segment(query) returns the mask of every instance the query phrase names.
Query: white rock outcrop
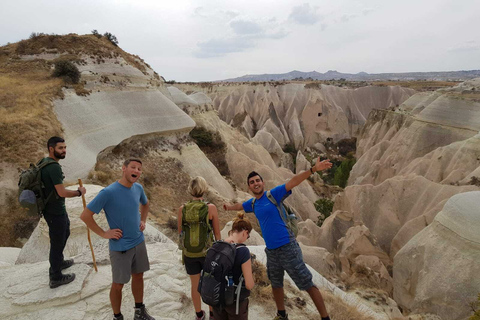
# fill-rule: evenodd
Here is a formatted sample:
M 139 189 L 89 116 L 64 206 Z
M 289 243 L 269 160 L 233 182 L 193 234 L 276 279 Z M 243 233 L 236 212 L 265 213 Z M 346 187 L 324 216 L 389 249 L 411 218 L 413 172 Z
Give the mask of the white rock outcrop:
M 450 198 L 446 203 L 441 212 L 437 214 L 433 222 L 410 240 L 396 255 L 394 259 L 393 275 L 394 281 L 394 298 L 403 309 L 409 312 L 424 313 L 433 313 L 446 320 L 454 320 L 467 319 L 472 313 L 468 305 L 470 301 L 475 301 L 480 290 L 480 263 L 480 232 L 480 217 L 478 210 L 480 203 L 480 191 L 457 194 Z

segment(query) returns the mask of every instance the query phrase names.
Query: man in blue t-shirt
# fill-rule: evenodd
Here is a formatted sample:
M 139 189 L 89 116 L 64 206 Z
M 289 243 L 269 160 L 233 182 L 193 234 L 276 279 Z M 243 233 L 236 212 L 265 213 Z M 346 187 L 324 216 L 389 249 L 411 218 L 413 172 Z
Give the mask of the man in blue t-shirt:
M 285 270 L 300 290 L 306 290 L 315 304 L 323 320 L 330 320 L 321 293 L 312 281 L 312 275 L 304 263 L 301 249 L 294 236 L 288 229 L 280 215 L 276 205 L 268 199 L 264 187 L 263 178 L 253 170 L 247 177 L 248 187 L 256 199 L 253 204 L 253 198 L 243 203 L 231 204 L 224 204 L 224 210 L 243 210 L 247 212 L 254 212 L 259 222 L 266 245 L 267 267 L 267 273 L 272 285 L 272 290 L 278 312 L 274 320 L 283 320 L 288 319 L 285 309 L 283 283 Z M 273 188 L 270 192 L 278 204 L 291 194 L 293 189 L 315 172 L 331 168 L 332 164 L 328 160 L 320 161 L 319 157 L 315 164 L 309 170 L 298 173 L 285 184 Z
M 143 232 L 146 226 L 146 221 L 149 209 L 149 204 L 142 185 L 136 182 L 142 173 L 142 162 L 138 159 L 127 159 L 122 166 L 123 175 L 121 179 L 103 189 L 88 205 L 82 213 L 81 218 L 91 230 L 100 236 L 109 240 L 110 257 L 112 269 L 112 284 L 110 292 L 110 298 L 115 320 L 124 320 L 121 310 L 122 292 L 124 284 L 129 282 L 132 276 L 132 291 L 135 301 L 135 311 L 134 320 L 155 320 L 147 311 L 143 302 L 143 292 L 144 284 L 143 273 L 150 269 Z M 110 228 L 104 231 L 93 219 L 93 215 L 99 213 L 103 208 Z

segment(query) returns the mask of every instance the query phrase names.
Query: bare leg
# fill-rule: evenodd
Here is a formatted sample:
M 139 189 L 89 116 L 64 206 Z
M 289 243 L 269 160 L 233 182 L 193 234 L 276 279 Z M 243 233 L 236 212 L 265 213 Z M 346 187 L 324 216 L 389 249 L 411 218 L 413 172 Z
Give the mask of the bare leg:
M 324 303 L 323 298 L 318 288 L 314 286 L 311 287 L 311 288 L 307 290 L 308 293 L 312 299 L 314 303 L 322 318 L 328 316 L 328 312 L 327 311 Z
M 193 305 L 194 303 L 195 312 L 200 312 L 201 310 L 201 297 L 199 292 L 198 291 L 198 286 L 200 278 L 200 274 L 196 274 L 194 275 L 190 275 L 191 285 L 191 294 Z
M 134 297 L 135 303 L 143 303 L 144 286 L 143 273 L 140 273 L 136 274 L 132 274 L 132 283 L 131 285 L 132 293 Z
M 119 314 L 121 311 L 122 291 L 124 284 L 112 283 L 111 289 L 110 292 L 110 298 L 112 309 L 114 313 L 115 314 Z
M 272 288 L 272 290 L 274 298 L 277 308 L 277 310 L 285 310 L 284 297 L 284 291 L 283 287 L 279 288 Z

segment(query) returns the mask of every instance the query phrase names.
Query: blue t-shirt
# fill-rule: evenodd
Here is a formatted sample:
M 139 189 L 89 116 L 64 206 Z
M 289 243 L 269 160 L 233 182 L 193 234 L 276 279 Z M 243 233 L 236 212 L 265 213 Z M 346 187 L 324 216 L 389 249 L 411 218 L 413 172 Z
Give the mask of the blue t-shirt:
M 141 219 L 139 209 L 140 202 L 144 206 L 148 201 L 142 185 L 135 183 L 129 188 L 124 186 L 117 181 L 103 189 L 99 193 L 87 206 L 88 209 L 97 214 L 103 209 L 105 212 L 110 229 L 122 229 L 122 236 L 119 240 L 113 239 L 109 239 L 109 248 L 113 251 L 126 251 L 136 246 L 144 241 L 144 236 L 142 231 L 140 231 L 140 223 Z
M 291 242 L 292 240 L 285 224 L 281 217 L 277 208 L 267 197 L 265 191 L 261 198 L 255 201 L 255 210 L 254 212 L 259 222 L 266 245 L 267 249 L 275 249 Z M 272 195 L 276 200 L 278 204 L 285 198 L 292 194 L 291 189 L 288 193 L 284 184 L 274 188 L 270 191 Z M 242 204 L 242 205 L 245 212 L 253 212 L 252 205 L 253 197 Z

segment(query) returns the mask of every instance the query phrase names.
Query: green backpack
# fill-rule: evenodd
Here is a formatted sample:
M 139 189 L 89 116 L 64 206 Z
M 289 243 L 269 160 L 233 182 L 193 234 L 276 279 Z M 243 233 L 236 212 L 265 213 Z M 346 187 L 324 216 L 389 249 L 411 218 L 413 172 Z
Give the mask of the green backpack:
M 51 164 L 56 163 L 58 166 L 58 162 L 51 159 L 43 162 L 39 161 L 35 166 L 32 162 L 29 168 L 21 172 L 18 183 L 19 191 L 19 201 L 21 206 L 27 209 L 28 214 L 42 216 L 42 215 L 47 204 L 50 199 L 55 196 L 55 192 L 52 190 L 50 194 L 46 195 L 45 187 L 41 179 L 41 169 Z
M 283 202 L 278 203 L 269 190 L 266 193 L 268 200 L 273 203 L 276 207 L 278 211 L 280 216 L 285 224 L 289 233 L 292 238 L 296 238 L 298 234 L 298 228 L 297 221 L 298 219 L 295 214 L 294 210 Z M 254 212 L 254 207 L 256 198 L 253 198 L 252 203 L 252 209 Z
M 208 203 L 200 200 L 193 200 L 188 202 L 183 206 L 182 215 L 182 226 L 183 248 L 183 252 L 184 256 L 192 258 L 205 257 L 207 250 L 213 243 L 213 237 L 212 228 L 209 222 Z

